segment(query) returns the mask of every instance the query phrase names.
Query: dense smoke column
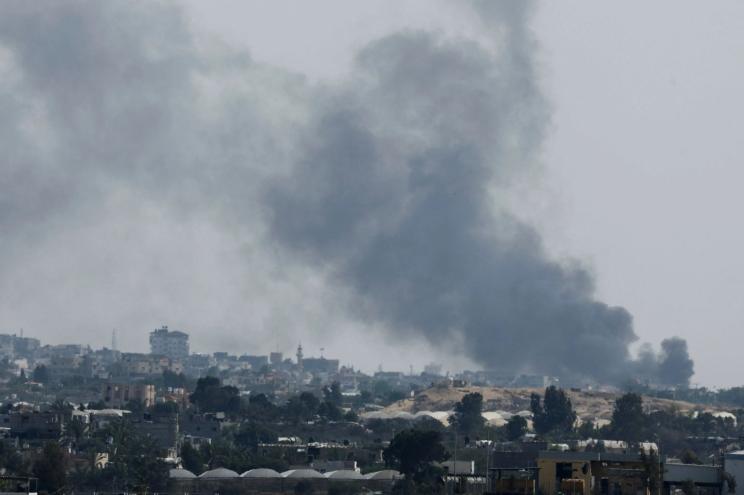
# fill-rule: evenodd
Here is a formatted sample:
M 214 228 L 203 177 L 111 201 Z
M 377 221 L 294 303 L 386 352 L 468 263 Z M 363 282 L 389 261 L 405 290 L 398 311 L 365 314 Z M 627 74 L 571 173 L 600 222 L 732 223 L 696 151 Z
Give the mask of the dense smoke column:
M 20 260 L 51 260 L 57 252 L 60 266 L 70 263 L 64 251 L 91 244 L 64 237 L 66 232 L 99 233 L 100 248 L 122 255 L 105 240 L 112 217 L 133 233 L 132 258 L 112 257 L 125 266 L 118 277 L 108 261 L 92 268 L 84 262 L 71 273 L 87 274 L 93 288 L 132 278 L 132 288 L 121 289 L 132 308 L 158 300 L 145 265 L 151 253 L 141 249 L 141 226 L 135 216 L 142 204 L 177 224 L 205 217 L 215 229 L 252 244 L 243 264 L 253 267 L 274 262 L 274 245 L 322 272 L 351 293 L 356 317 L 386 324 L 393 336 L 422 337 L 444 349 L 462 350 L 486 368 L 512 372 L 527 371 L 618 382 L 639 373 L 667 384 L 685 384 L 693 370 L 684 341 L 676 339 L 634 361 L 627 346 L 636 339 L 628 311 L 596 301 L 592 275 L 580 266 L 555 262 L 546 255 L 539 234 L 509 211 L 504 196 L 514 180 L 535 172 L 550 113 L 539 87 L 529 22 L 529 2 L 474 2 L 483 34 L 479 42 L 422 32 L 396 33 L 369 44 L 359 53 L 349 79 L 343 83 L 308 85 L 301 77 L 255 63 L 244 54 L 199 44 L 175 5 L 76 1 L 31 3 L 19 1 L 0 4 L 0 71 L 0 139 L 4 152 L 0 182 L 0 274 L 12 281 Z M 199 308 L 183 303 L 179 308 L 191 318 L 198 317 Z M 186 256 L 178 274 L 194 264 Z M 235 297 L 232 289 L 212 298 Z M 229 267 L 223 278 L 244 267 Z M 5 296 L 14 289 L 0 284 Z
M 681 386 L 687 386 L 694 372 L 694 364 L 688 353 L 687 341 L 678 337 L 666 339 L 661 342 L 661 352 L 658 359 L 657 383 L 676 387 Z
M 292 176 L 275 186 L 268 196 L 274 234 L 283 244 L 325 267 L 358 296 L 359 315 L 384 322 L 398 334 L 422 336 L 441 348 L 460 346 L 486 369 L 547 373 L 569 379 L 593 378 L 603 383 L 621 383 L 638 371 L 627 350 L 635 338 L 630 314 L 623 308 L 611 307 L 595 299 L 592 275 L 580 266 L 559 264 L 547 258 L 538 233 L 498 206 L 498 196 L 520 170 L 533 167 L 550 113 L 536 84 L 530 52 L 524 49 L 525 27 L 494 22 L 500 43 L 492 53 L 471 42 L 443 40 L 431 34 L 411 33 L 392 36 L 368 46 L 358 57 L 356 79 L 322 104 L 314 127 L 308 134 L 305 156 L 297 165 Z M 527 20 L 525 15 L 508 15 L 506 21 Z
M 580 267 L 560 265 L 547 259 L 538 234 L 505 211 L 494 209 L 494 198 L 522 168 L 533 167 L 549 114 L 520 45 L 518 51 L 506 37 L 495 55 L 470 42 L 444 41 L 431 34 L 394 35 L 369 46 L 359 55 L 357 78 L 335 97 L 325 101 L 308 139 L 306 158 L 297 165 L 293 175 L 275 187 L 267 200 L 272 208 L 274 233 L 284 244 L 325 265 L 359 296 L 360 314 L 382 320 L 397 331 L 423 336 L 438 346 L 462 345 L 467 353 L 488 369 L 526 370 L 568 377 L 590 376 L 602 381 L 618 381 L 629 369 L 628 345 L 635 340 L 629 313 L 594 300 L 592 275 Z

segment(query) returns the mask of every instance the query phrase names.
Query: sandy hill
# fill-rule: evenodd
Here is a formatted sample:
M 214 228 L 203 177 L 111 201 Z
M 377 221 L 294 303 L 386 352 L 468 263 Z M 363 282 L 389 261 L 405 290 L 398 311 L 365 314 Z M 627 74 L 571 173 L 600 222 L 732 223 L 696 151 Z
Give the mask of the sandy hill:
M 456 402 L 460 401 L 464 395 L 473 392 L 480 392 L 484 398 L 484 411 L 502 410 L 514 413 L 524 410 L 529 410 L 531 392 L 543 394 L 544 390 L 527 388 L 513 389 L 471 386 L 462 388 L 432 387 L 421 392 L 412 399 L 406 399 L 396 402 L 385 408 L 386 412 L 394 413 L 400 411 L 415 413 L 419 411 L 444 411 L 451 410 Z M 615 401 L 621 394 L 619 393 L 592 391 L 577 391 L 569 390 L 567 392 L 579 417 L 583 419 L 610 419 Z M 644 396 L 644 406 L 648 411 L 673 409 L 683 412 L 688 412 L 698 409 L 709 409 L 703 406 L 681 401 L 654 398 Z

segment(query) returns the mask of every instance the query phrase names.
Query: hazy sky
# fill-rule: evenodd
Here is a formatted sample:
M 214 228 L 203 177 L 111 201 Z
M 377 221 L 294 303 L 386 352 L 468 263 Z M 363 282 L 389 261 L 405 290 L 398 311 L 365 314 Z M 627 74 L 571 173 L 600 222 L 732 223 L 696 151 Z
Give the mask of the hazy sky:
M 594 271 L 598 298 L 630 311 L 640 342 L 655 343 L 674 335 L 686 338 L 697 370 L 693 382 L 709 385 L 740 385 L 737 350 L 744 344 L 744 310 L 739 300 L 744 288 L 743 236 L 737 219 L 744 203 L 739 190 L 744 174 L 741 168 L 744 67 L 744 5 L 734 1 L 707 3 L 671 1 L 602 3 L 588 1 L 540 2 L 532 22 L 540 85 L 552 109 L 539 166 L 511 187 L 513 213 L 537 226 L 553 256 L 580 260 Z M 75 339 L 101 346 L 109 341 L 111 328 L 120 328 L 120 345 L 144 350 L 149 328 L 164 323 L 191 332 L 194 350 L 212 351 L 229 346 L 237 352 L 289 351 L 300 338 L 310 355 L 324 351 L 369 369 L 381 364 L 387 369 L 419 368 L 429 360 L 444 359 L 448 367 L 468 366 L 468 359 L 447 357 L 419 340 L 400 347 L 386 333 L 369 331 L 376 323 L 361 323 L 337 308 L 346 295 L 342 289 L 329 288 L 317 271 L 277 255 L 267 267 L 265 255 L 245 258 L 272 248 L 228 229 L 218 228 L 201 212 L 178 224 L 157 206 L 157 198 L 131 188 L 118 188 L 106 196 L 100 219 L 90 203 L 78 204 L 74 223 L 67 222 L 35 253 L 34 236 L 29 233 L 27 247 L 4 270 L 0 323 L 7 332 L 24 327 L 27 333 L 55 343 Z M 308 2 L 226 0 L 205 2 L 195 0 L 185 4 L 188 22 L 205 40 L 247 53 L 257 62 L 296 73 L 298 80 L 293 96 L 311 87 L 345 79 L 351 70 L 354 54 L 372 40 L 402 29 L 426 29 L 488 42 L 488 31 L 452 3 L 424 1 Z M 298 114 L 275 126 L 284 129 L 303 118 L 304 109 L 272 99 L 270 90 L 250 87 L 239 94 L 252 96 L 258 93 L 267 114 L 286 104 Z M 255 221 L 244 221 L 244 230 L 264 228 Z M 266 85 L 277 84 L 269 70 L 263 77 Z M 282 76 L 276 80 L 293 89 L 295 84 Z M 88 184 L 73 193 L 86 198 Z M 290 308 L 277 307 L 282 299 Z M 263 206 L 249 203 L 257 212 Z
M 739 349 L 744 343 L 744 234 L 741 230 L 744 136 L 744 64 L 744 4 L 727 0 L 704 5 L 693 1 L 631 2 L 568 1 L 540 3 L 533 25 L 541 53 L 543 86 L 555 110 L 544 156 L 543 192 L 532 192 L 530 207 L 519 211 L 538 223 L 551 249 L 559 255 L 575 257 L 589 263 L 597 275 L 598 293 L 609 302 L 625 306 L 633 315 L 636 331 L 643 339 L 656 342 L 671 334 L 687 338 L 697 366 L 694 381 L 708 385 L 739 385 Z M 332 1 L 315 3 L 226 1 L 221 10 L 197 1 L 191 3 L 197 25 L 251 49 L 257 59 L 273 62 L 319 78 L 335 78 L 346 71 L 354 50 L 370 38 L 401 27 L 432 27 L 460 32 L 469 30 L 468 21 L 457 18 L 447 6 L 424 1 L 356 2 Z

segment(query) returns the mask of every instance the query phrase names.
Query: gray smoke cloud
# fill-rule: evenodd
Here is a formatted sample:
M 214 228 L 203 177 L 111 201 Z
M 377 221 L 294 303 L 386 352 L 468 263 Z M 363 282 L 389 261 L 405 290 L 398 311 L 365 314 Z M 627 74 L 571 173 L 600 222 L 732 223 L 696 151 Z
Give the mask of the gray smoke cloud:
M 321 307 L 342 306 L 343 317 L 386 328 L 389 336 L 464 353 L 486 369 L 541 373 L 615 383 L 648 372 L 658 383 L 685 385 L 694 371 L 683 339 L 666 340 L 659 355 L 646 349 L 634 360 L 628 346 L 637 340 L 628 311 L 596 300 L 592 273 L 577 263 L 551 260 L 537 231 L 519 219 L 508 203 L 512 183 L 540 170 L 539 156 L 551 114 L 541 90 L 529 25 L 531 2 L 474 2 L 472 14 L 485 35 L 478 41 L 419 31 L 395 33 L 366 45 L 358 54 L 348 80 L 334 84 L 308 84 L 301 76 L 253 62 L 247 55 L 194 37 L 179 9 L 170 4 L 99 2 L 4 2 L 0 7 L 0 71 L 0 143 L 5 151 L 0 182 L 0 265 L 7 308 L 34 292 L 14 285 L 35 263 L 83 268 L 77 285 L 118 286 L 102 307 L 111 308 L 122 293 L 129 310 L 151 317 L 163 306 L 200 320 L 194 305 L 206 305 L 216 286 L 232 308 L 253 297 L 255 310 L 301 298 Z M 206 263 L 199 251 L 168 244 L 167 234 L 183 228 L 205 252 L 227 244 L 236 248 Z M 91 302 L 63 297 L 60 307 L 82 316 Z M 77 252 L 93 253 L 97 263 L 75 264 Z M 172 291 L 152 288 L 166 283 Z M 103 239 L 91 248 L 91 237 Z

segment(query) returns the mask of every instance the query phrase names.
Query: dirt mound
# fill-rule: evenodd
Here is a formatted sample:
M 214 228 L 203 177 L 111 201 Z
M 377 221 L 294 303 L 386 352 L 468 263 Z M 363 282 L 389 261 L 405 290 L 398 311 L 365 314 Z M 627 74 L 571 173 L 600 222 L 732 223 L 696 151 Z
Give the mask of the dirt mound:
M 400 411 L 415 413 L 419 411 L 445 411 L 449 410 L 468 393 L 477 392 L 484 397 L 484 411 L 490 411 L 501 410 L 513 413 L 529 409 L 530 403 L 530 395 L 534 393 L 543 394 L 544 389 L 522 388 L 503 388 L 471 386 L 462 388 L 440 387 L 433 387 L 420 392 L 412 399 L 405 399 L 389 405 L 384 411 L 392 413 Z M 568 390 L 567 392 L 576 411 L 578 416 L 583 419 L 603 419 L 607 420 L 611 418 L 614 402 L 622 394 L 609 392 Z M 644 408 L 649 411 L 674 409 L 681 412 L 689 412 L 696 409 L 701 409 L 701 406 L 686 402 L 648 397 L 644 396 Z

